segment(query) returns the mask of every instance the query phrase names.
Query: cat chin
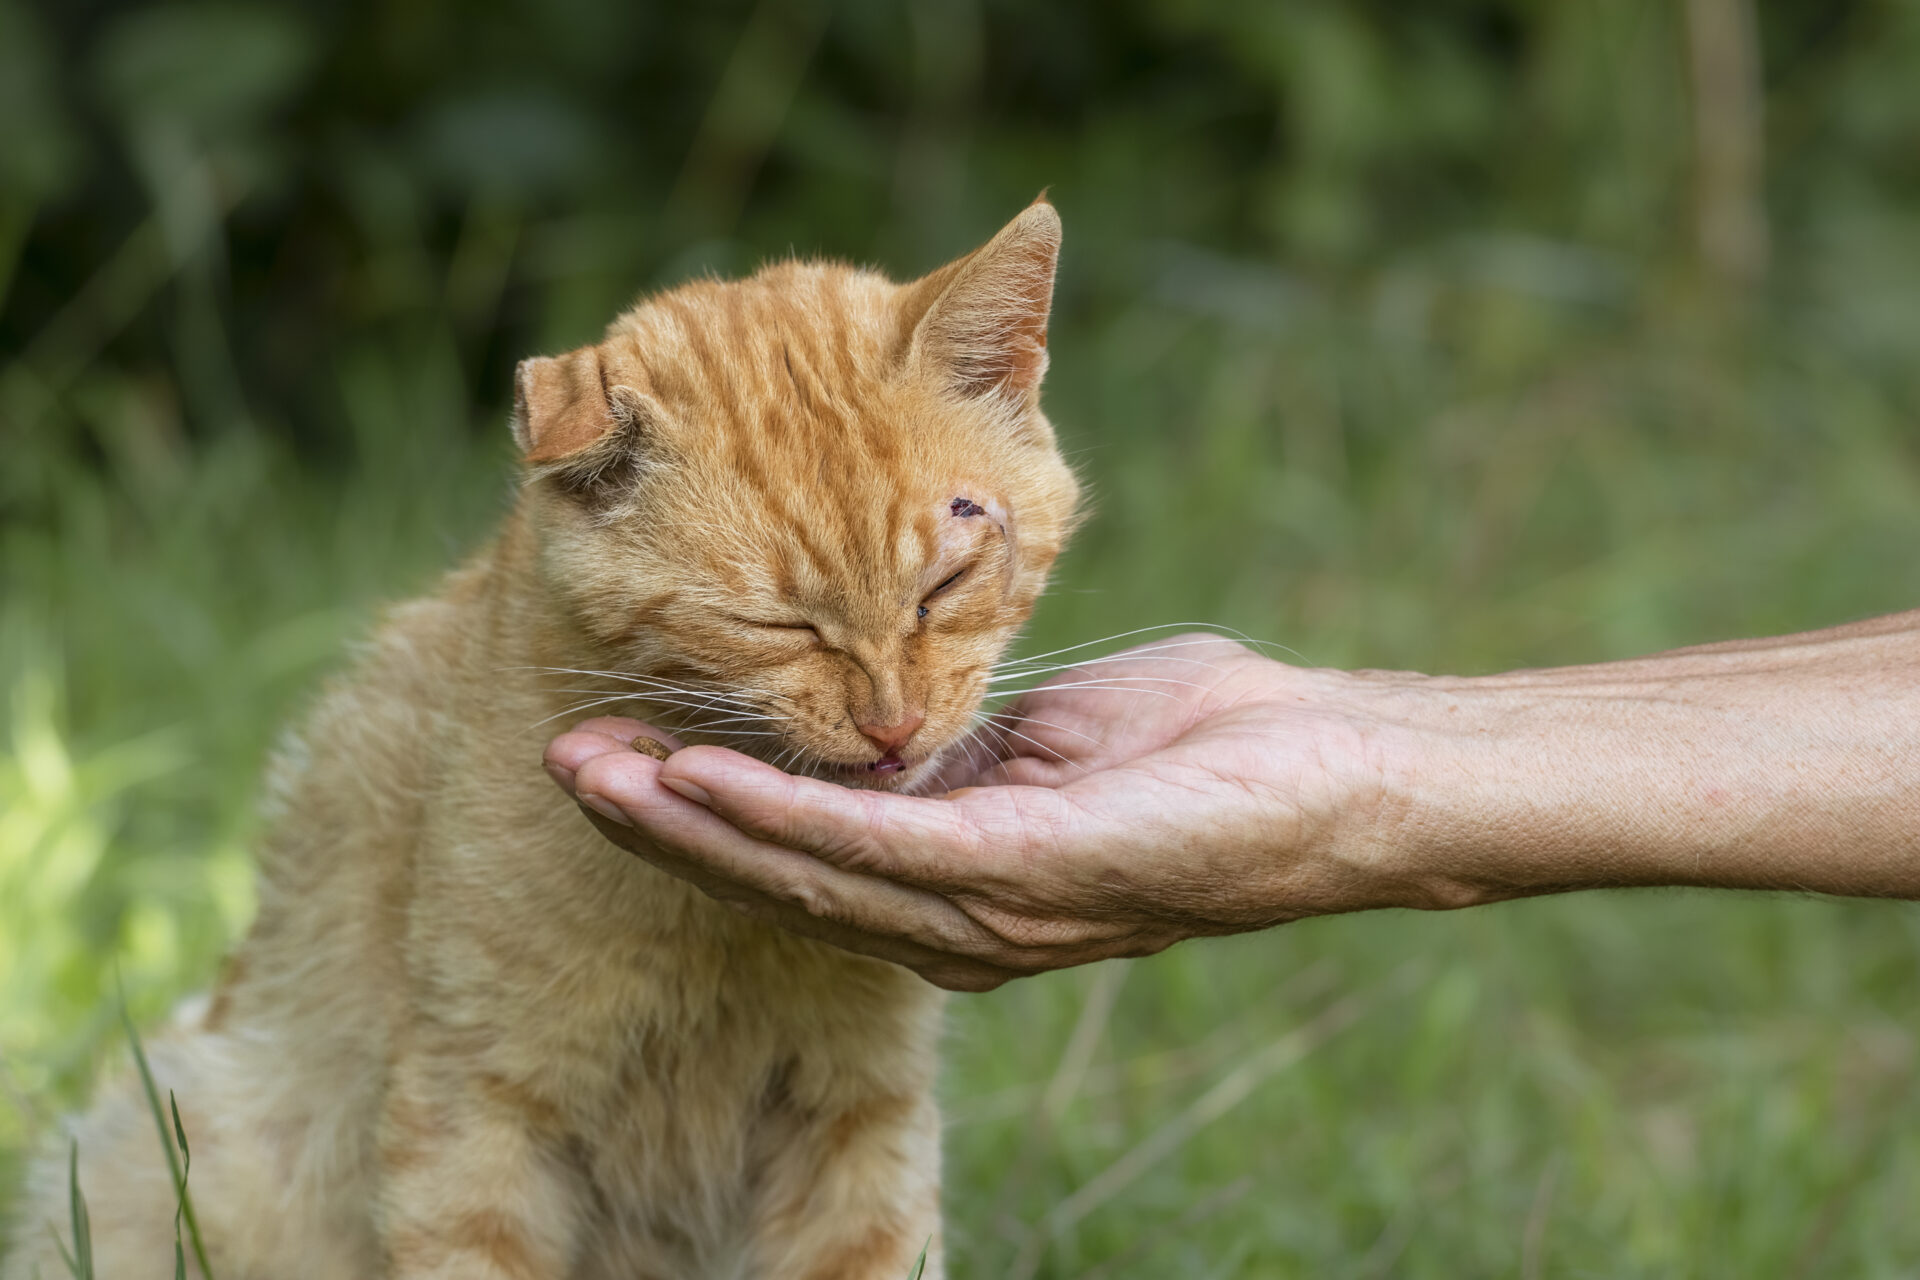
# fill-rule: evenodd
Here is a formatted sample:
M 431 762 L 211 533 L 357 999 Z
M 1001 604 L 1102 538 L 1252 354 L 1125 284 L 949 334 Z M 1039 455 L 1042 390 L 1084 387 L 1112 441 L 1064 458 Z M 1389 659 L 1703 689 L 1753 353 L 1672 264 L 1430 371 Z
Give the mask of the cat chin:
M 941 794 L 948 789 L 943 783 L 942 768 L 950 762 L 950 753 L 943 748 L 892 775 L 845 775 L 829 779 L 842 785 L 857 789 L 886 791 L 909 796 L 925 796 Z
M 937 753 L 891 771 L 876 771 L 868 764 L 839 764 L 827 762 L 814 762 L 802 767 L 787 766 L 788 772 L 830 782 L 850 789 L 883 791 L 912 795 L 925 794 L 938 777 L 937 769 L 942 753 Z
M 922 783 L 932 775 L 932 760 L 923 760 L 890 773 L 875 772 L 865 766 L 829 766 L 814 776 L 851 789 L 914 793 L 915 783 Z
M 842 774 L 828 776 L 825 780 L 850 789 L 895 792 L 907 792 L 911 784 L 900 780 L 907 775 L 895 775 L 891 777 L 866 778 Z

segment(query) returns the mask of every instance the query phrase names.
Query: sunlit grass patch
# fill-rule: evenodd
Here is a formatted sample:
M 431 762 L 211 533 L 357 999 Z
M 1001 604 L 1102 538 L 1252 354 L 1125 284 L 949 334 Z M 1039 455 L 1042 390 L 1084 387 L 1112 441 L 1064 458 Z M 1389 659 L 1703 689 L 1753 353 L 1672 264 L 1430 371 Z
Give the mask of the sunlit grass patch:
M 251 866 L 238 841 L 210 848 L 122 847 L 130 805 L 189 766 L 191 739 L 181 727 L 171 725 L 89 749 L 72 739 L 63 712 L 62 668 L 45 657 L 16 669 L 8 706 L 8 749 L 0 755 L 0 927 L 9 944 L 0 951 L 0 1044 L 15 1099 L 70 1097 L 74 1073 L 84 1071 L 111 1023 L 111 961 L 117 960 L 151 1016 L 155 1000 L 173 992 L 179 976 L 224 944 L 252 913 Z M 13 1143 L 20 1139 L 21 1114 L 17 1104 L 8 1120 Z

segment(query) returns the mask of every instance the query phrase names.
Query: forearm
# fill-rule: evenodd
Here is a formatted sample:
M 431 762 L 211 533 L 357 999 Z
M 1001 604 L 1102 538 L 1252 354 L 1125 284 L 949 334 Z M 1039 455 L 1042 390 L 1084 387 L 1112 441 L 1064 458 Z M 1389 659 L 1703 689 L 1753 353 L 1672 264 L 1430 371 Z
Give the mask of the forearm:
M 1405 685 L 1401 699 L 1415 750 L 1395 756 L 1384 792 L 1384 833 L 1415 882 L 1433 886 L 1436 901 L 1452 904 L 1607 885 L 1704 885 L 1920 898 L 1920 611 L 1818 633 L 1697 648 L 1623 662 L 1475 678 L 1431 678 Z

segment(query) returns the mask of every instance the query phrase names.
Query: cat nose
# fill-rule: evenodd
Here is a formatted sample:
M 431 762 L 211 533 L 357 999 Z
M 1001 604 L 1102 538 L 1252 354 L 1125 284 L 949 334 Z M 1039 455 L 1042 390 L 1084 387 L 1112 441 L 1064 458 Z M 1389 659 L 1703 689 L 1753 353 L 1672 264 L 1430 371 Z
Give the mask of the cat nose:
M 857 726 L 860 733 L 884 752 L 891 754 L 901 749 L 924 722 L 924 714 L 912 714 L 893 725 L 862 724 Z

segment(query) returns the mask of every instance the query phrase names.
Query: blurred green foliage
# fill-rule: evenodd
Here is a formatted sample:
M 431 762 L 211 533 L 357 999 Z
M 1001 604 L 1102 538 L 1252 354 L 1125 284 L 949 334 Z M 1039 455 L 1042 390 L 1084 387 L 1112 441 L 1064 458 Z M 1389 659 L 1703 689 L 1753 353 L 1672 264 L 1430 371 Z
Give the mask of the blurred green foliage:
M 920 271 L 974 244 L 1045 186 L 1067 220 L 1048 403 L 1098 505 L 1034 628 L 1037 648 L 1166 621 L 1214 621 L 1292 646 L 1308 661 L 1462 670 L 1612 657 L 1692 641 L 1826 624 L 1920 602 L 1920 4 L 1888 0 L 1440 0 L 1425 4 L 1181 0 L 783 0 L 680 6 L 598 0 L 20 5 L 0 8 L 0 1166 L 73 1102 L 114 1037 L 113 969 L 144 1018 L 205 981 L 246 915 L 256 773 L 271 738 L 383 601 L 422 589 L 504 506 L 511 479 L 502 416 L 512 361 L 586 341 L 637 291 L 798 250 Z M 1920 921 L 1908 905 L 1645 893 L 1519 904 L 1455 916 L 1336 919 L 1037 981 L 957 1004 L 949 1079 L 951 1252 L 956 1276 L 1911 1275 L 1920 1262 L 1920 1091 L 1913 1088 Z

